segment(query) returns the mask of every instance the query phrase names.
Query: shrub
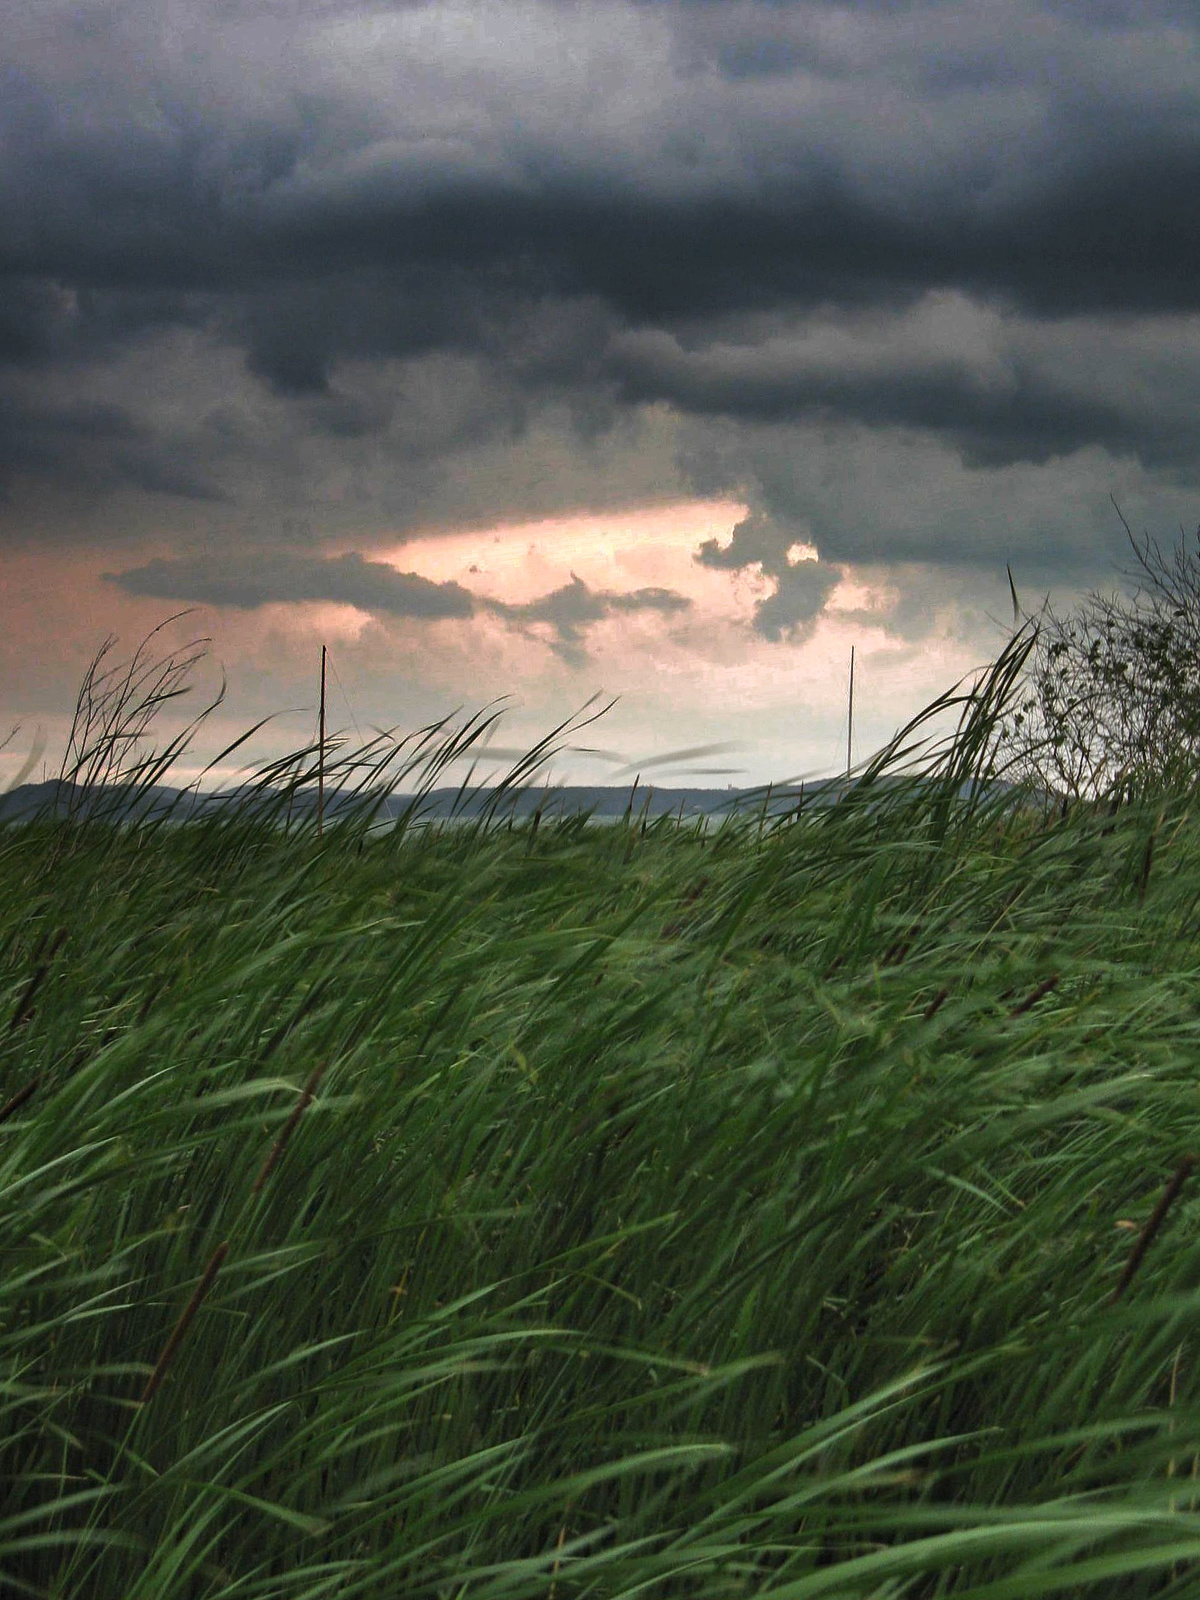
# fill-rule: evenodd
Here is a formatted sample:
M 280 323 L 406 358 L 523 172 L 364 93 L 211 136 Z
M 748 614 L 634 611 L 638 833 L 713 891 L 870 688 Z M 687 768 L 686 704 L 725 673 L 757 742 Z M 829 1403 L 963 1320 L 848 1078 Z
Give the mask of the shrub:
M 1027 667 L 1026 690 L 1004 725 L 1003 736 L 1015 769 L 1046 792 L 1068 801 L 1127 796 L 1166 786 L 1191 785 L 1200 771 L 1200 527 L 1190 542 L 1181 529 L 1179 541 L 1166 553 L 1149 535 L 1135 537 L 1117 507 L 1137 564 L 1122 575 L 1138 585 L 1132 595 L 1091 591 L 1073 612 L 1060 617 L 1047 602 L 1035 621 L 1036 639 Z

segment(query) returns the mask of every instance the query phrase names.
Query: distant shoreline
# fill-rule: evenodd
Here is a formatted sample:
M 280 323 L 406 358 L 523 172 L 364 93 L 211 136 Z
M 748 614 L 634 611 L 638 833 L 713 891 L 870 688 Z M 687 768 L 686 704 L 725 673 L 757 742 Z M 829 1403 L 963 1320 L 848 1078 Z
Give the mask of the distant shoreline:
M 750 788 L 718 789 L 637 783 L 619 786 L 573 785 L 531 785 L 497 793 L 497 786 L 441 787 L 425 792 L 393 792 L 380 799 L 379 810 L 384 817 L 397 818 L 415 806 L 422 817 L 437 820 L 480 816 L 490 810 L 530 820 L 539 811 L 544 819 L 583 815 L 616 819 L 629 813 L 650 818 L 682 814 L 684 819 L 763 809 L 773 816 L 792 810 L 803 800 L 826 805 L 844 788 L 845 779 L 821 779 L 803 785 L 775 784 Z M 250 809 L 279 804 L 284 792 L 256 790 L 251 786 L 212 794 L 159 785 L 136 796 L 124 796 L 117 785 L 83 790 L 54 781 L 23 785 L 0 796 L 0 822 L 31 820 L 38 816 L 104 814 L 111 806 L 144 818 L 178 813 L 182 817 L 198 817 L 241 804 Z M 326 792 L 325 812 L 332 817 L 351 808 L 359 798 L 347 793 Z M 316 787 L 309 783 L 292 796 L 293 809 L 306 812 L 317 808 Z

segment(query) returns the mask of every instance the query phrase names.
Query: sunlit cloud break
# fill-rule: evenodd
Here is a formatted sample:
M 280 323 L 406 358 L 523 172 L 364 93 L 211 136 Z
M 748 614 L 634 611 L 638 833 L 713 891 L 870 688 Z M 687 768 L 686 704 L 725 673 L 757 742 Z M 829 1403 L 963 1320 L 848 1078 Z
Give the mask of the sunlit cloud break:
M 551 630 L 553 646 L 567 661 L 582 661 L 585 630 L 613 614 L 647 610 L 667 615 L 689 610 L 691 599 L 666 588 L 650 587 L 624 592 L 595 591 L 573 572 L 568 583 L 532 601 L 516 604 L 486 596 L 478 597 L 453 580 L 434 582 L 414 572 L 401 572 L 389 563 L 369 560 L 354 552 L 328 557 L 301 556 L 276 550 L 244 553 L 233 559 L 160 558 L 120 573 L 105 573 L 105 578 L 132 595 L 250 610 L 276 603 L 335 602 L 370 614 L 430 620 L 471 617 L 478 611 L 489 612 L 520 628 L 543 623 Z

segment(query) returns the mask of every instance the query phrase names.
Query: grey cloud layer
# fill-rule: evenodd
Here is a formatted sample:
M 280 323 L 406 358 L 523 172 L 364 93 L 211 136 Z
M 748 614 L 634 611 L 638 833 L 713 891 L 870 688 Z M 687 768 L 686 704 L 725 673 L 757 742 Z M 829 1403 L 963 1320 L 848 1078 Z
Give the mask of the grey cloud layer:
M 455 582 L 437 583 L 413 573 L 403 573 L 386 563 L 366 561 L 356 552 L 333 558 L 306 557 L 274 551 L 268 555 L 226 559 L 166 558 L 107 577 L 131 594 L 250 609 L 274 602 L 334 601 L 393 616 L 435 618 L 470 616 L 474 608 L 471 594 Z
M 343 270 L 465 271 L 484 290 L 518 282 L 537 292 L 598 294 L 630 318 L 669 319 L 752 305 L 903 296 L 946 285 L 1006 294 L 1041 309 L 1194 307 L 1200 220 L 1186 198 L 1200 172 L 1193 12 L 1141 5 L 1103 11 L 1009 0 L 878 9 L 817 4 L 672 4 L 434 3 L 404 7 L 219 5 L 71 4 L 26 9 L 6 25 L 2 259 L 11 271 L 113 289 L 228 292 Z
M 594 591 L 573 572 L 569 583 L 534 601 L 519 605 L 492 602 L 492 608 L 505 617 L 524 624 L 548 624 L 553 631 L 553 647 L 570 664 L 580 664 L 584 657 L 584 634 L 590 625 L 614 614 L 650 611 L 663 615 L 672 615 L 687 611 L 692 604 L 688 598 L 666 588 L 650 587 L 624 592 Z
M 252 610 L 274 602 L 336 602 L 379 616 L 431 620 L 472 617 L 477 611 L 491 612 L 514 626 L 548 625 L 551 645 L 570 664 L 583 660 L 586 628 L 612 615 L 647 610 L 670 616 L 687 610 L 692 602 L 671 590 L 653 587 L 620 593 L 593 590 L 573 573 L 570 583 L 531 602 L 516 605 L 476 596 L 454 581 L 435 582 L 411 572 L 403 573 L 389 563 L 365 560 L 357 552 L 323 559 L 273 549 L 220 558 L 162 558 L 106 577 L 129 594 Z
M 829 574 L 785 560 L 800 526 L 827 562 L 914 548 L 901 507 L 854 528 L 806 473 L 814 429 L 913 445 L 982 475 L 1100 454 L 1174 488 L 1200 482 L 1200 92 L 1197 5 L 968 0 L 839 5 L 810 0 L 482 0 L 376 5 L 290 0 L 47 0 L 8 17 L 0 89 L 0 494 L 0 533 L 32 525 L 39 493 L 123 494 L 122 515 L 151 527 L 165 500 L 212 506 L 209 538 L 241 537 L 265 506 L 306 505 L 324 529 L 434 526 L 644 500 L 652 463 L 663 496 L 693 486 L 744 499 L 780 590 L 758 625 L 773 636 L 807 620 Z M 174 377 L 175 399 L 147 392 L 144 352 Z M 555 637 L 569 641 L 568 594 Z M 925 559 L 949 553 L 929 534 Z
M 793 559 L 783 541 L 789 529 L 786 523 L 757 512 L 736 525 L 729 543 L 723 545 L 714 540 L 703 541 L 696 554 L 696 561 L 711 568 L 735 571 L 755 565 L 775 583 L 774 593 L 757 605 L 753 626 L 767 638 L 777 639 L 788 633 L 802 632 L 814 623 L 841 576 L 840 569 L 818 559 Z

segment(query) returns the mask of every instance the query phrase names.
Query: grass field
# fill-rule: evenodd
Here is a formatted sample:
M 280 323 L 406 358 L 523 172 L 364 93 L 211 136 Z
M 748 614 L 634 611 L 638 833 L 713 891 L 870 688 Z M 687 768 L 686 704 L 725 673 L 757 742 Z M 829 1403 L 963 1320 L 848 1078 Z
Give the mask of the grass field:
M 0 1587 L 12 1596 L 565 1599 L 583 1596 L 862 1596 L 1200 1595 L 1200 1183 L 1186 1164 L 1200 1145 L 1200 826 L 1186 795 L 1159 794 L 1109 813 L 1049 815 L 963 787 L 983 771 L 995 708 L 982 693 L 927 783 L 884 785 L 875 769 L 836 807 L 783 819 L 589 828 L 581 820 L 366 833 L 365 811 L 280 826 L 239 813 L 180 826 L 49 821 L 0 831 L 0 1464 Z

